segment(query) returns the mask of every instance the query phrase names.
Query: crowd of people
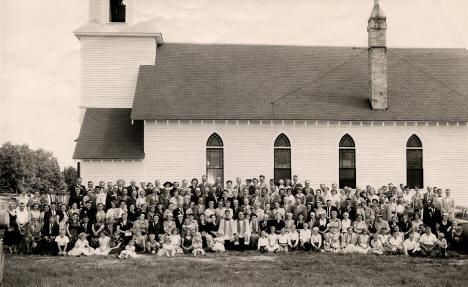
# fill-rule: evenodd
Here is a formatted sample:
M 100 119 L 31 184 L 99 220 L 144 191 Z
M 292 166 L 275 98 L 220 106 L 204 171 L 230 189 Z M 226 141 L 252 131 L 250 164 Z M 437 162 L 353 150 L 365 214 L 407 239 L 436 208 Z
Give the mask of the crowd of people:
M 461 243 L 462 229 L 455 218 L 455 202 L 449 189 L 430 187 L 425 190 L 390 184 L 375 189 L 369 185 L 364 189 L 339 188 L 335 183 L 329 187 L 323 184 L 314 189 L 308 180 L 301 183 L 295 175 L 292 180 L 266 181 L 262 175 L 257 178 L 223 182 L 220 177 L 211 185 L 203 175 L 200 182 L 195 178 L 191 181 L 142 183 L 138 186 L 134 180 L 128 187 L 122 179 L 115 183 L 102 181 L 95 185 L 91 180 L 84 187 L 80 179 L 68 190 L 56 191 L 50 188 L 42 194 L 38 190 L 32 194 L 23 192 L 9 202 L 6 231 L 4 237 L 4 246 L 12 253 L 82 256 L 97 256 L 114 254 L 120 258 L 137 257 L 143 254 L 163 256 L 174 256 L 185 253 L 197 256 L 212 252 L 255 250 L 259 252 L 289 252 L 293 251 L 377 254 L 397 254 L 417 256 L 446 257 L 448 249 L 457 249 Z

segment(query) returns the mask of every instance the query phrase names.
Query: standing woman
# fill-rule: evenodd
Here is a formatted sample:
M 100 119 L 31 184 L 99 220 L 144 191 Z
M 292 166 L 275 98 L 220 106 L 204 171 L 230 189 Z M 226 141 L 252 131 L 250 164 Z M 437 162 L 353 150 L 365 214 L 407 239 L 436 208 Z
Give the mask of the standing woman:
M 38 219 L 36 220 L 40 221 L 41 214 L 40 207 L 40 203 L 36 202 L 34 202 L 30 211 L 30 216 L 31 220 L 34 219 Z
M 10 202 L 8 206 L 6 221 L 6 229 L 4 235 L 4 245 L 9 248 L 10 253 L 17 252 L 21 241 L 18 225 L 16 221 L 17 218 L 16 209 L 15 210 L 16 205 L 14 202 Z

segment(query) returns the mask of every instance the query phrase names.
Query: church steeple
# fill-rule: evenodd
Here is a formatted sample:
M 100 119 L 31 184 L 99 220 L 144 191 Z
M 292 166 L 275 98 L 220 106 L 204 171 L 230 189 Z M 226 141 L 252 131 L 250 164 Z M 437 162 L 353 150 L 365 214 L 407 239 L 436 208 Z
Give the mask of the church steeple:
M 374 6 L 368 21 L 368 25 L 367 29 L 368 33 L 368 58 L 370 91 L 370 100 L 372 108 L 376 110 L 383 110 L 387 109 L 387 81 L 386 42 L 386 30 L 387 28 L 386 17 L 381 8 L 378 0 L 374 0 Z

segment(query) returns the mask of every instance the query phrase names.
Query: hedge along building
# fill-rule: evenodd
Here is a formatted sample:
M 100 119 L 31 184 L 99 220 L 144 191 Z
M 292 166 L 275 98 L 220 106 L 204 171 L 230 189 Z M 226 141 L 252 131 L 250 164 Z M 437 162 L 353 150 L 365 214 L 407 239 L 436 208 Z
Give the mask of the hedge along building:
M 251 178 L 263 173 L 267 178 L 289 178 L 296 173 L 301 180 L 308 179 L 316 186 L 321 183 L 352 187 L 370 185 L 377 187 L 389 183 L 450 188 L 459 202 L 468 203 L 468 80 L 468 52 L 463 49 L 406 49 L 386 48 L 386 17 L 376 0 L 368 21 L 368 48 L 253 45 L 164 44 L 161 35 L 154 27 L 150 11 L 154 9 L 153 0 L 118 1 L 90 0 L 90 22 L 74 32 L 81 42 L 81 128 L 73 157 L 79 162 L 83 180 L 114 181 L 118 179 L 143 181 L 191 179 L 206 174 L 212 183 L 218 176 L 224 179 Z

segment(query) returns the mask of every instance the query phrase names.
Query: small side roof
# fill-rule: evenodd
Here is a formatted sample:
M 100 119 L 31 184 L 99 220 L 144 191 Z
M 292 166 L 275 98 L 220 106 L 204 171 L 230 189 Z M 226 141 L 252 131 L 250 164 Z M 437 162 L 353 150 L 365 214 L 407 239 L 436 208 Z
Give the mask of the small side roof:
M 133 124 L 130 118 L 131 109 L 111 108 L 87 108 L 74 152 L 73 159 L 144 159 L 144 130 L 142 121 L 134 121 Z

